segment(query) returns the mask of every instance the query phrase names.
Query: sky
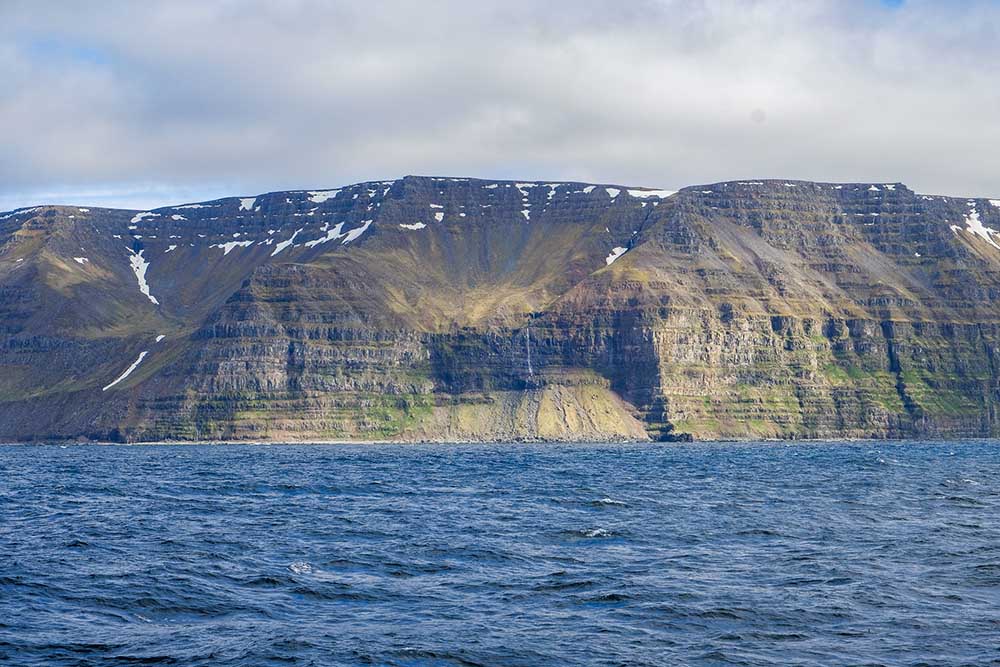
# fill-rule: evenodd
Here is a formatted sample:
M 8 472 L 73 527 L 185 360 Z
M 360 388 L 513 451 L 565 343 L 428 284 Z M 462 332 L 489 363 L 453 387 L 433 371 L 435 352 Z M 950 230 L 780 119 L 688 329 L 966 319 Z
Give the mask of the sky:
M 46 203 L 142 208 L 288 189 L 316 189 L 410 174 L 610 183 L 671 189 L 723 180 L 772 178 L 852 182 L 904 182 L 919 193 L 1000 197 L 1000 0 L 571 0 L 423 0 L 285 0 L 43 1 L 0 0 L 0 210 Z

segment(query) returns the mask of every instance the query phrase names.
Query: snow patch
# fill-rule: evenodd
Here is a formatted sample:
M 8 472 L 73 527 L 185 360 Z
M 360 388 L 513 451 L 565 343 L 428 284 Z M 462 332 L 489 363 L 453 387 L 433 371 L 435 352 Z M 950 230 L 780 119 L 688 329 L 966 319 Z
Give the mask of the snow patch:
M 1000 249 L 1000 246 L 992 239 L 992 235 L 1000 233 L 995 229 L 984 226 L 981 221 L 977 210 L 974 207 L 966 217 L 965 215 L 966 230 L 982 238 L 995 248 Z M 957 229 L 953 225 L 952 230 Z
M 880 188 L 875 185 L 871 185 L 868 189 L 868 191 L 880 192 Z
M 309 201 L 315 203 L 322 203 L 337 196 L 341 190 L 337 189 L 338 190 L 318 191 L 308 191 Z
M 434 217 L 437 222 L 441 222 L 443 221 L 444 213 L 442 212 L 438 212 L 434 214 Z
M 172 216 L 171 214 L 171 219 L 177 221 L 182 221 L 187 220 L 187 218 L 181 215 L 177 214 L 173 214 Z
M 257 198 L 253 198 L 240 198 L 240 210 L 252 211 Z
M 89 259 L 85 257 L 74 257 L 73 260 L 82 265 L 83 265 L 89 262 Z
M 989 199 L 989 203 L 994 206 L 1000 208 L 1000 200 L 991 199 L 990 201 Z
M 443 205 L 435 204 L 431 203 L 433 204 L 428 205 L 433 209 L 442 209 L 444 208 Z
M 530 211 L 526 209 L 521 211 L 520 212 L 524 217 L 526 221 L 530 221 Z
M 627 248 L 621 247 L 614 247 L 610 253 L 605 260 L 607 265 L 609 266 L 620 257 L 627 252 Z
M 620 194 L 621 190 L 614 188 L 604 188 L 611 199 L 614 199 Z
M 235 247 L 248 247 L 253 245 L 254 241 L 250 240 L 248 241 L 234 241 L 210 245 L 209 248 L 219 248 L 224 250 L 224 256 L 228 255 Z
M 523 199 L 528 197 L 528 192 L 525 190 L 532 188 L 537 187 L 538 183 L 516 183 L 515 186 L 521 194 Z
M 172 252 L 174 250 L 179 246 L 175 245 L 171 245 L 165 250 L 165 254 L 168 253 Z
M 166 336 L 161 334 L 156 337 L 155 342 L 158 343 L 162 341 L 165 337 Z
M 302 228 L 300 228 L 294 232 L 290 238 L 277 244 L 276 245 L 274 250 L 271 255 L 272 257 L 277 255 L 281 252 L 288 247 L 292 245 L 296 237 L 302 230 Z
M 210 205 L 198 204 L 190 204 L 186 205 L 171 207 L 175 210 L 192 209 L 211 208 L 215 206 Z
M 142 351 L 134 362 L 116 379 L 107 385 L 103 387 L 102 391 L 106 391 L 127 378 L 138 366 L 141 363 L 148 353 L 147 351 Z
M 586 194 L 590 194 L 597 187 L 592 185 L 583 188 L 582 192 Z
M 412 230 L 417 230 L 425 228 L 426 226 L 423 222 L 417 222 L 412 224 L 400 223 L 400 227 L 405 229 Z M 464 215 L 463 213 L 459 215 Z
M 330 241 L 335 240 L 344 236 L 341 232 L 344 223 L 342 222 L 337 224 L 334 228 L 330 230 L 325 229 L 321 230 L 326 232 L 325 236 L 315 239 L 304 244 L 307 247 L 311 248 Z
M 141 222 L 145 218 L 159 217 L 161 215 L 159 214 L 146 211 L 136 214 L 130 221 L 131 224 L 137 224 Z
M 362 226 L 349 231 L 341 245 L 345 245 L 359 238 L 368 228 L 373 221 L 374 220 L 364 220 Z
M 31 208 L 18 210 L 10 213 L 1 217 L 0 216 L 0 220 L 6 220 L 12 218 L 12 217 L 30 213 L 40 209 L 41 207 L 33 207 Z
M 130 248 L 127 249 L 131 255 L 130 260 L 130 265 L 135 275 L 141 292 L 155 305 L 160 305 L 155 297 L 150 294 L 150 288 L 146 280 L 146 272 L 151 264 L 143 258 L 144 249 L 137 252 L 137 253 Z
M 641 190 L 631 189 L 627 191 L 630 196 L 637 198 L 643 198 L 656 197 L 661 199 L 669 197 L 677 193 L 676 191 L 662 190 Z
M 78 208 L 78 212 L 83 213 L 89 213 L 90 211 L 89 209 L 85 208 Z

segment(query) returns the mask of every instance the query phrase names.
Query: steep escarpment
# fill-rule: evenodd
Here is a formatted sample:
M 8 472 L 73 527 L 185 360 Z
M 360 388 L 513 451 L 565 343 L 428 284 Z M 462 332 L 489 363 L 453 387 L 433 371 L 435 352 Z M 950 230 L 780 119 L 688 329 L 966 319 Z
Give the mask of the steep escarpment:
M 93 438 L 118 440 L 205 439 L 320 440 L 359 439 L 440 440 L 906 437 L 996 435 L 998 312 L 994 304 L 1000 289 L 1000 202 L 917 195 L 901 184 L 826 184 L 791 181 L 748 181 L 689 187 L 676 193 L 623 186 L 410 177 L 321 191 L 282 192 L 146 211 L 45 207 L 0 215 L 0 438 L 12 440 Z

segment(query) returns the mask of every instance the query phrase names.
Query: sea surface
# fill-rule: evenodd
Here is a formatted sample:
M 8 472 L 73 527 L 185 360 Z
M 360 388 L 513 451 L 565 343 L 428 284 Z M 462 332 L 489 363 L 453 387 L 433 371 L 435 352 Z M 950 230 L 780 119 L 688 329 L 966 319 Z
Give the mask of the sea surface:
M 207 667 L 299 665 L 1000 665 L 1000 443 L 821 443 L 817 444 L 297 446 L 0 446 L 0 666 L 194 665 Z

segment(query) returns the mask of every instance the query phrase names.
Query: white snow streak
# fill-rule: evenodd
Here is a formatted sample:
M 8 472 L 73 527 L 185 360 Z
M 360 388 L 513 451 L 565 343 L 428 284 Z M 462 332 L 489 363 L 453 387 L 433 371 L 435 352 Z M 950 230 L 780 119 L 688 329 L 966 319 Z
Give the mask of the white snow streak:
M 281 252 L 288 247 L 292 245 L 296 237 L 302 230 L 302 228 L 297 229 L 290 238 L 277 244 L 276 245 L 274 250 L 271 255 L 272 257 L 277 255 Z
M 373 221 L 374 220 L 364 220 L 362 226 L 351 230 L 347 234 L 345 238 L 342 242 L 343 246 L 359 238 L 368 228 Z
M 82 265 L 88 263 L 89 259 L 85 257 L 74 257 L 73 260 Z
M 311 248 L 326 242 L 340 238 L 345 235 L 341 233 L 342 228 L 345 223 L 341 222 L 336 225 L 332 230 L 326 231 L 326 236 L 305 243 L 304 245 Z
M 150 294 L 150 288 L 146 280 L 145 276 L 150 264 L 143 257 L 144 250 L 141 250 L 137 253 L 130 248 L 127 248 L 131 255 L 130 260 L 130 265 L 137 279 L 140 291 L 149 298 L 154 305 L 160 305 L 155 297 Z
M 141 222 L 143 218 L 159 217 L 159 214 L 146 211 L 136 214 L 130 221 L 131 224 L 137 224 Z
M 621 190 L 614 188 L 604 188 L 611 199 L 614 199 L 620 194 Z
M 537 187 L 537 183 L 516 183 L 515 186 L 521 194 L 523 198 L 527 198 L 529 196 L 525 189 Z
M 10 213 L 3 216 L 0 216 L 0 220 L 6 220 L 12 218 L 12 217 L 30 213 L 40 209 L 41 207 L 33 207 L 31 208 L 18 210 Z
M 425 228 L 426 226 L 423 222 L 418 222 L 412 224 L 400 223 L 400 227 L 405 229 L 412 230 L 417 230 Z
M 158 343 L 162 341 L 165 337 L 166 336 L 161 334 L 156 337 L 155 342 Z
M 249 241 L 234 241 L 210 245 L 209 248 L 219 248 L 224 250 L 224 256 L 228 255 L 235 247 L 249 247 L 255 242 L 251 240 Z
M 995 248 L 1000 249 L 1000 246 L 992 239 L 992 235 L 1000 233 L 995 229 L 984 226 L 981 221 L 977 210 L 974 207 L 965 218 L 965 222 L 967 226 L 966 230 L 982 238 Z M 951 229 L 955 229 L 954 225 Z
M 102 391 L 106 391 L 128 377 L 138 366 L 143 360 L 148 353 L 147 351 L 142 351 L 137 358 L 119 377 L 109 384 L 103 387 Z
M 240 198 L 240 210 L 252 211 L 256 198 Z

